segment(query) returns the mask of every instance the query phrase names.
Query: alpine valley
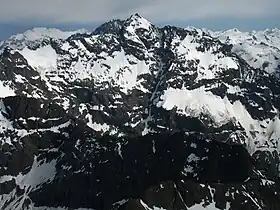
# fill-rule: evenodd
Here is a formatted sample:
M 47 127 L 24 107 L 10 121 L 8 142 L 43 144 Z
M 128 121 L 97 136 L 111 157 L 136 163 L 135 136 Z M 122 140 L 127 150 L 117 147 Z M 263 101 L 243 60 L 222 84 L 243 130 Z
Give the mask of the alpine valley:
M 14 35 L 0 44 L 0 210 L 7 210 L 204 210 L 280 210 L 280 118 L 280 30 L 276 29 L 261 31 L 241 32 L 236 29 L 216 32 L 192 27 L 184 28 L 169 26 L 159 28 L 136 13 L 125 20 L 113 20 L 105 23 L 92 32 L 81 30 L 70 32 L 63 32 L 57 29 L 35 28 L 22 34 Z

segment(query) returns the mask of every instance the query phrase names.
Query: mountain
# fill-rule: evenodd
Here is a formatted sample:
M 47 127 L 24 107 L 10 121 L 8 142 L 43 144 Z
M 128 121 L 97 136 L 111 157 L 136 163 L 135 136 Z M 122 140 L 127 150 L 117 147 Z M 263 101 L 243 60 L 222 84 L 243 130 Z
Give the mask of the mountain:
M 256 36 L 257 42 L 250 41 L 248 33 L 240 33 L 240 37 L 235 34 L 235 30 L 224 32 L 213 32 L 205 29 L 169 27 L 159 28 L 138 14 L 134 14 L 125 20 L 113 20 L 103 24 L 93 32 L 61 32 L 45 29 L 14 36 L 0 44 L 0 105 L 0 210 L 125 209 L 228 209 L 232 210 L 249 209 L 280 210 L 279 165 L 280 111 L 280 83 L 275 62 L 270 56 L 256 56 L 257 62 L 253 66 L 249 54 L 255 57 L 255 51 L 276 53 L 278 30 L 252 33 L 265 35 L 269 41 L 259 49 L 264 35 Z M 266 66 L 263 61 L 272 63 Z M 224 36 L 230 36 L 225 41 Z
M 0 49 L 2 49 L 6 47 L 9 47 L 17 49 L 22 49 L 25 47 L 36 48 L 40 46 L 41 45 L 47 44 L 49 43 L 51 39 L 65 39 L 72 35 L 77 34 L 83 34 L 88 33 L 87 30 L 83 29 L 78 30 L 74 31 L 62 31 L 58 29 L 52 28 L 34 28 L 31 30 L 29 30 L 21 34 L 17 34 L 12 36 L 8 39 L 0 42 Z
M 262 31 L 242 32 L 237 29 L 227 30 L 229 31 L 215 32 L 210 32 L 211 35 L 218 38 L 224 43 L 233 45 L 232 51 L 234 52 L 244 59 L 252 66 L 255 68 L 259 68 L 263 69 L 269 73 L 275 73 L 279 78 L 280 74 L 280 47 L 279 49 L 280 41 L 280 30 L 276 29 L 269 29 Z

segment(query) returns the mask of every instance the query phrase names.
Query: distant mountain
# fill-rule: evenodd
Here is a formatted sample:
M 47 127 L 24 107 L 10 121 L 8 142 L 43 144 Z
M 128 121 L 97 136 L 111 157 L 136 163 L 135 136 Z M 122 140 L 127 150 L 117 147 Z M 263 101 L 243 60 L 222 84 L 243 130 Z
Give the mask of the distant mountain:
M 280 74 L 280 30 L 275 28 L 276 29 L 269 29 L 262 31 L 242 32 L 236 29 L 226 31 L 218 32 L 212 32 L 211 34 L 216 37 L 220 39 L 224 43 L 233 45 L 232 51 L 239 55 L 244 59 L 252 66 L 255 68 L 259 68 L 263 69 L 269 73 L 276 73 L 279 78 Z
M 147 210 L 152 209 L 219 209 L 236 210 L 245 209 L 280 210 L 279 184 L 280 122 L 279 117 L 280 103 L 279 50 L 280 34 L 278 29 L 255 32 L 240 32 L 236 29 L 220 32 L 216 32 L 192 27 L 184 28 L 169 26 L 160 29 L 137 13 L 124 20 L 113 20 L 105 23 L 92 32 L 82 30 L 71 32 L 39 28 L 14 36 L 0 43 L 0 209 L 8 210 L 137 209 Z
M 52 28 L 34 28 L 31 30 L 29 30 L 21 34 L 17 34 L 12 36 L 6 40 L 0 42 L 0 48 L 10 47 L 14 49 L 22 49 L 25 47 L 35 48 L 39 46 L 38 45 L 42 44 L 46 44 L 52 39 L 57 39 L 55 40 L 61 39 L 65 40 L 65 39 L 74 34 L 78 34 L 81 33 L 83 34 L 88 33 L 87 30 L 83 29 L 78 30 L 74 31 L 62 31 L 58 29 Z

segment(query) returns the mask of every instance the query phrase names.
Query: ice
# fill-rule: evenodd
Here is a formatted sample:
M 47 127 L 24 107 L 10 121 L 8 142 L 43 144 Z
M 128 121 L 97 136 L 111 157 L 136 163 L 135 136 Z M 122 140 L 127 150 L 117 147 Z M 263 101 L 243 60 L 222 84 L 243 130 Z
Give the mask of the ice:
M 210 210 L 220 210 L 219 208 L 215 207 L 215 205 L 216 204 L 212 203 L 211 204 L 204 207 L 202 204 L 196 204 L 193 206 L 187 209 L 190 210 L 207 210 L 205 209 Z M 223 210 L 228 210 L 231 208 L 229 207 L 231 206 L 227 205 L 226 209 Z
M 130 19 L 131 21 L 132 19 L 131 25 L 135 28 L 133 29 L 137 29 L 141 28 L 144 29 L 149 30 L 152 24 L 150 24 L 152 23 L 138 14 L 135 14 L 131 16 Z
M 123 158 L 122 154 L 122 150 L 121 149 L 122 145 L 118 142 L 117 144 L 117 148 L 118 154 L 121 158 Z
M 18 40 L 25 39 L 27 39 L 31 41 L 34 41 L 42 39 L 48 37 L 59 39 L 65 39 L 74 34 L 79 33 L 84 33 L 88 32 L 84 29 L 82 29 L 75 31 L 62 31 L 58 29 L 52 28 L 45 28 L 42 27 L 38 28 L 34 28 L 25 32 L 24 33 L 15 35 L 10 38 Z
M 252 117 L 243 104 L 238 100 L 232 103 L 228 99 L 227 97 L 222 98 L 219 96 L 213 94 L 212 92 L 208 91 L 203 87 L 191 90 L 185 88 L 179 89 L 172 88 L 170 87 L 160 96 L 160 100 L 156 103 L 157 107 L 161 107 L 167 110 L 171 110 L 176 107 L 178 113 L 186 116 L 199 117 L 203 114 L 208 116 L 213 121 L 215 126 L 219 127 L 231 121 L 233 123 L 237 125 L 240 124 L 245 130 L 247 134 L 248 138 L 246 143 L 248 147 L 249 152 L 252 153 L 256 151 L 256 149 L 261 149 L 260 146 L 265 142 L 270 139 L 280 140 L 280 133 L 278 128 L 280 125 L 280 121 L 278 117 L 276 117 L 272 120 L 270 119 L 263 121 L 259 121 L 252 118 Z M 257 139 L 259 143 L 257 145 L 253 145 L 253 139 Z M 272 151 L 270 146 L 262 149 L 263 150 L 268 150 Z M 251 133 L 257 131 L 254 137 L 254 135 Z M 280 151 L 280 148 L 277 148 L 277 151 Z
M 158 107 L 162 107 L 166 109 L 166 110 L 170 110 L 177 107 L 179 113 L 183 114 L 187 116 L 198 117 L 202 114 L 206 114 L 210 116 L 217 124 L 217 125 L 221 125 L 227 123 L 230 119 L 227 107 L 230 103 L 227 98 L 223 99 L 215 95 L 211 92 L 207 92 L 204 88 L 194 89 L 195 90 L 180 89 L 168 88 L 160 98 L 160 100 L 157 104 Z
M 236 29 L 232 29 L 227 31 L 214 32 L 208 31 L 210 34 L 219 39 L 224 43 L 233 44 L 233 48 L 232 51 L 239 55 L 244 59 L 252 66 L 256 68 L 260 68 L 263 69 L 269 73 L 273 73 L 279 68 L 280 38 L 280 29 L 269 29 L 262 31 L 242 32 Z M 269 64 L 265 68 L 264 63 L 265 63 Z
M 193 143 L 192 142 L 190 146 L 193 148 L 197 148 L 197 144 Z
M 255 207 L 257 207 L 258 210 L 262 210 L 263 209 L 261 205 L 257 203 L 259 202 L 257 202 L 258 200 L 254 198 L 247 192 L 246 191 L 246 189 L 243 185 L 243 188 L 245 191 L 243 191 L 243 194 L 250 199 L 253 203 Z
M 87 62 L 83 62 L 80 58 L 77 63 L 70 67 L 70 71 L 76 72 L 75 79 L 83 80 L 87 78 L 94 78 L 92 79 L 99 83 L 106 81 L 110 81 L 115 84 L 122 88 L 121 90 L 126 93 L 130 90 L 136 86 L 138 86 L 143 92 L 147 91 L 141 86 L 141 82 L 138 81 L 138 76 L 144 74 L 148 74 L 150 73 L 149 69 L 149 65 L 146 64 L 145 61 L 138 61 L 136 58 L 126 55 L 123 50 L 120 52 L 116 52 L 114 58 L 109 56 L 104 61 L 100 62 L 96 62 L 94 66 L 89 66 Z M 138 63 L 130 65 L 129 60 L 133 60 Z M 107 69 L 107 66 L 109 66 L 110 70 Z
M 41 27 L 39 28 L 35 28 L 31 29 L 19 34 L 13 35 L 6 40 L 7 41 L 0 42 L 0 52 L 6 46 L 8 46 L 13 49 L 22 50 L 22 49 L 31 45 L 32 46 L 37 43 L 39 43 L 43 41 L 44 40 L 57 39 L 64 40 L 68 38 L 70 36 L 77 33 L 88 33 L 85 29 L 81 29 L 74 31 L 62 31 L 58 29 L 52 28 L 45 28 Z
M 154 207 L 149 207 L 144 201 L 140 199 L 140 203 L 144 208 L 146 210 L 166 210 L 164 208 L 160 207 L 152 206 Z
M 13 89 L 8 85 L 10 85 L 10 81 L 9 83 L 5 82 L 8 84 L 4 84 L 4 81 L 0 81 L 0 98 L 2 98 L 10 96 L 14 96 L 16 95 Z
M 51 182 L 54 178 L 56 174 L 56 169 L 55 164 L 56 166 L 56 160 L 52 160 L 51 162 L 41 162 L 43 161 L 38 162 L 35 156 L 34 161 L 31 170 L 25 175 L 21 175 L 21 174 L 16 177 L 16 184 L 20 186 L 23 190 L 24 187 L 30 187 L 33 189 L 35 189 L 42 184 L 47 182 Z
M 8 194 L 6 194 L 0 195 L 0 209 L 11 210 L 22 210 L 24 204 L 25 198 L 28 198 L 28 193 L 36 189 L 40 188 L 44 183 L 48 183 L 52 181 L 54 179 L 56 172 L 56 160 L 49 162 L 42 161 L 38 162 L 36 157 L 35 156 L 33 164 L 30 170 L 27 174 L 23 175 L 20 173 L 19 175 L 15 176 L 4 176 L 0 177 L 0 183 L 14 179 L 16 183 L 16 185 L 20 188 L 24 190 L 24 194 L 16 199 L 12 199 L 10 198 L 15 198 L 17 197 L 16 190 L 17 189 L 15 189 Z M 10 200 L 10 201 L 7 206 L 5 201 L 7 201 Z M 41 208 L 39 207 L 35 209 L 39 209 Z M 46 208 L 42 208 L 40 209 L 45 209 Z M 32 205 L 32 209 L 34 209 L 33 207 Z M 52 208 L 47 208 L 50 209 Z
M 4 133 L 6 131 L 10 129 L 14 129 L 13 128 L 12 122 L 7 119 L 3 114 L 6 114 L 6 109 L 4 104 L 1 98 L 0 101 L 0 133 Z M 10 142 L 10 138 L 6 138 L 5 141 L 7 143 L 11 145 L 12 143 Z M 0 142 L 1 145 L 1 141 L 2 141 L 3 144 L 3 140 L 2 139 Z
M 67 51 L 71 48 L 71 44 L 70 46 L 69 42 L 65 42 L 62 46 L 61 49 Z
M 94 122 L 93 121 L 92 115 L 88 114 L 84 117 L 88 120 L 87 126 L 91 128 L 96 131 L 98 131 L 105 132 L 110 130 L 110 126 L 109 125 L 105 123 L 101 124 Z
M 221 53 L 215 54 L 213 53 L 214 49 L 209 49 L 208 51 L 202 52 L 196 49 L 201 45 L 197 43 L 194 36 L 188 35 L 181 41 L 179 37 L 176 38 L 172 41 L 174 46 L 177 43 L 179 43 L 178 47 L 175 48 L 175 50 L 182 59 L 189 60 L 198 60 L 197 71 L 198 75 L 197 80 L 206 79 L 212 79 L 216 77 L 219 72 L 225 71 L 228 69 L 238 69 L 238 65 L 234 59 L 226 56 Z M 208 68 L 211 66 L 215 68 L 212 69 Z
M 187 159 L 187 162 L 190 162 L 188 163 L 192 162 L 196 162 L 200 160 L 200 158 L 196 156 L 196 155 L 192 153 L 192 154 L 189 155 Z
M 125 29 L 124 37 L 138 43 L 139 44 L 144 48 L 145 48 L 145 46 L 141 40 L 140 41 L 140 37 L 134 32 L 138 29 L 140 29 L 140 28 L 145 30 L 148 31 L 150 30 L 152 25 L 149 21 L 137 14 L 134 14 L 136 15 L 132 15 L 129 19 L 128 18 L 129 24 Z
M 31 50 L 26 47 L 23 49 L 19 51 L 27 60 L 29 65 L 37 69 L 41 68 L 42 69 L 56 69 L 57 67 L 57 55 L 54 49 L 49 45 L 36 49 L 38 50 Z
M 7 175 L 3 175 L 5 176 L 1 176 L 0 179 L 0 183 L 4 183 L 8 181 L 11 181 L 13 178 L 13 176 Z
M 24 77 L 20 75 L 15 75 L 15 79 L 16 77 L 15 82 L 21 83 L 24 83 L 26 79 Z
M 193 173 L 194 169 L 192 166 L 188 165 L 186 167 L 185 165 L 183 172 L 182 171 L 183 175 L 186 175 L 186 177 L 188 173 Z

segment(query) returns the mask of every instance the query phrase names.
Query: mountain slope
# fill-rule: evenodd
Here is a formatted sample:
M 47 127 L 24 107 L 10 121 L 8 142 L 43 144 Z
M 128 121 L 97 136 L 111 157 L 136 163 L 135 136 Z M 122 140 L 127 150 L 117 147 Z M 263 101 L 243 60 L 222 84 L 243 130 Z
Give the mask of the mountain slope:
M 41 44 L 46 44 L 51 39 L 65 39 L 72 35 L 81 33 L 83 34 L 88 32 L 84 29 L 82 29 L 75 31 L 62 31 L 58 29 L 52 28 L 34 28 L 31 30 L 29 30 L 21 34 L 17 34 L 12 36 L 6 40 L 1 42 L 0 43 L 0 50 L 8 46 L 12 48 L 21 49 L 25 47 L 29 47 L 35 49 Z
M 279 49 L 280 41 L 280 30 L 276 29 L 269 29 L 262 31 L 242 32 L 236 29 L 226 31 L 218 32 L 210 32 L 211 35 L 221 40 L 222 42 L 233 45 L 232 51 L 234 52 L 246 60 L 249 64 L 255 68 L 263 69 L 269 73 L 275 73 L 279 78 L 280 66 L 280 47 Z
M 54 33 L 45 30 L 39 36 L 8 40 L 2 44 L 0 60 L 1 133 L 0 166 L 0 207 L 5 210 L 20 209 L 76 209 L 80 208 L 103 209 L 194 209 L 202 207 L 222 209 L 279 209 L 279 139 L 280 81 L 272 71 L 255 66 L 226 41 L 222 39 L 222 32 L 216 33 L 193 28 L 186 29 L 169 26 L 159 28 L 136 13 L 125 20 L 113 20 L 100 26 L 92 33 L 73 32 L 69 33 Z M 266 46 L 266 50 L 274 49 L 271 45 Z

